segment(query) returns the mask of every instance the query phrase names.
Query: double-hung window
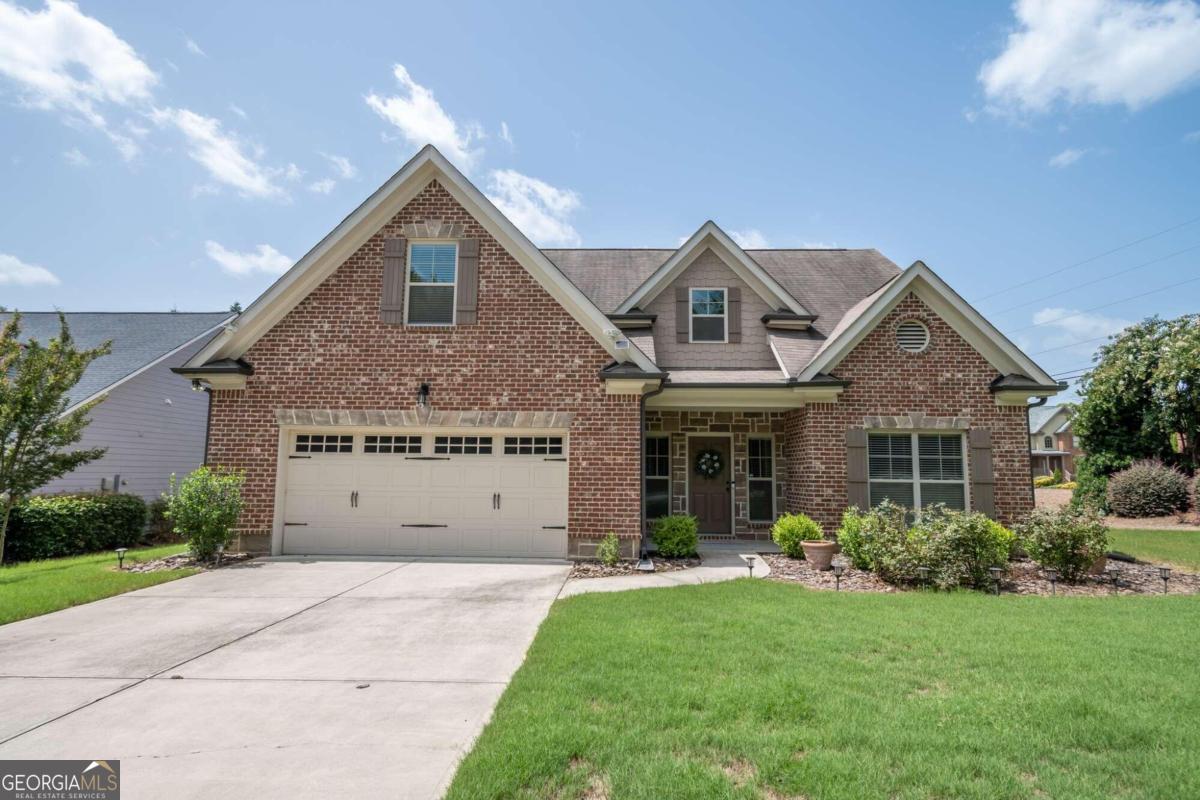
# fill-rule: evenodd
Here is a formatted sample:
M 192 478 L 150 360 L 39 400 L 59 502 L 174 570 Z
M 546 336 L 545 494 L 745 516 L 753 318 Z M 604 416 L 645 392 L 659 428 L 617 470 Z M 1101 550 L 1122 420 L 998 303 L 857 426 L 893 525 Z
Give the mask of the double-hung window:
M 1045 436 L 1043 440 L 1044 448 L 1048 450 L 1054 449 L 1054 444 L 1053 440 L 1051 436 Z
M 768 438 L 750 438 L 748 442 L 748 475 L 749 519 L 756 522 L 774 521 L 773 440 Z
M 722 343 L 727 340 L 726 309 L 726 290 L 722 288 L 691 288 L 690 293 L 690 342 L 715 342 Z
M 409 245 L 407 278 L 406 323 L 412 325 L 453 325 L 455 321 L 455 307 L 457 268 L 457 243 L 451 242 L 428 243 L 414 242 Z
M 645 438 L 645 515 L 649 521 L 670 515 L 670 438 L 665 435 Z
M 873 506 L 886 499 L 906 508 L 917 509 L 939 502 L 949 508 L 961 510 L 966 509 L 966 493 L 963 436 L 958 434 L 873 433 L 868 435 L 869 484 L 870 502 Z

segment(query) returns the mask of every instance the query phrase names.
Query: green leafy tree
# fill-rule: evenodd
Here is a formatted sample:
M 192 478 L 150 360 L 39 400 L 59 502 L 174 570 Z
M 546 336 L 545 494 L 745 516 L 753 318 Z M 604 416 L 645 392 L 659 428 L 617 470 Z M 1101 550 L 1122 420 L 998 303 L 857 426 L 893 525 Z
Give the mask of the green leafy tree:
M 14 313 L 0 331 L 0 556 L 2 560 L 9 519 L 14 505 L 24 497 L 49 481 L 103 455 L 104 448 L 73 450 L 69 448 L 78 442 L 88 422 L 88 414 L 96 402 L 88 403 L 66 414 L 69 404 L 68 392 L 79 380 L 91 361 L 110 352 L 110 342 L 93 349 L 78 349 L 71 337 L 65 317 L 60 313 L 60 335 L 46 343 L 20 341 L 20 314 Z
M 1080 392 L 1083 399 L 1073 418 L 1073 431 L 1086 455 L 1079 467 L 1081 488 L 1087 482 L 1090 495 L 1103 496 L 1103 477 L 1137 459 L 1157 459 L 1193 472 L 1200 466 L 1197 437 L 1200 426 L 1200 315 L 1191 314 L 1168 320 L 1153 317 L 1127 328 L 1100 349 L 1096 366 L 1081 381 Z

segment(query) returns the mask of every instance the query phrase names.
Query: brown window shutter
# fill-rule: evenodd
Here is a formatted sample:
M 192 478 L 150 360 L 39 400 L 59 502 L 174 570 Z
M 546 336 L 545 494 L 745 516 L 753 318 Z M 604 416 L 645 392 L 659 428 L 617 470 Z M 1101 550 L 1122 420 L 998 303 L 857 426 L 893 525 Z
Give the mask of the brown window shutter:
M 675 291 L 676 307 L 676 328 L 677 342 L 686 344 L 689 340 L 690 306 L 689 297 L 690 293 L 688 287 L 676 287 Z
M 456 324 L 465 325 L 476 324 L 477 319 L 479 257 L 479 239 L 463 239 L 458 241 L 458 267 L 456 301 Z
M 382 288 L 380 304 L 380 318 L 383 323 L 392 324 L 404 324 L 405 265 L 406 251 L 406 240 L 402 238 L 389 238 L 384 241 Z
M 973 510 L 983 513 L 991 518 L 995 518 L 995 480 L 993 467 L 991 434 L 989 429 L 981 428 L 972 428 L 969 432 L 969 457 L 971 504 Z
M 740 287 L 727 287 L 727 338 L 729 343 L 740 343 L 742 338 L 741 315 L 741 294 Z
M 848 505 L 867 511 L 870 507 L 868 476 L 867 434 L 864 429 L 851 428 L 846 431 Z

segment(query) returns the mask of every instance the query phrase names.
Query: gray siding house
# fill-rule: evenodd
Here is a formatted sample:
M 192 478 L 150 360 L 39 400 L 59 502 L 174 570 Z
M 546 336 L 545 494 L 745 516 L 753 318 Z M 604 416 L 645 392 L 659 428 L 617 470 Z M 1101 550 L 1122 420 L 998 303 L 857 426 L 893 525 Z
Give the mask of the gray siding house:
M 112 353 L 93 362 L 70 394 L 71 408 L 101 396 L 106 398 L 91 411 L 91 420 L 78 447 L 107 447 L 105 456 L 45 485 L 39 494 L 120 489 L 152 501 L 168 488 L 171 473 L 185 474 L 203 464 L 209 403 L 209 393 L 193 391 L 190 382 L 170 370 L 186 362 L 234 316 L 228 312 L 206 313 L 150 312 L 66 313 L 72 336 L 80 347 L 93 347 L 111 339 Z M 21 312 L 21 340 L 47 341 L 60 333 L 56 312 Z M 0 323 L 7 322 L 12 314 L 1 314 Z

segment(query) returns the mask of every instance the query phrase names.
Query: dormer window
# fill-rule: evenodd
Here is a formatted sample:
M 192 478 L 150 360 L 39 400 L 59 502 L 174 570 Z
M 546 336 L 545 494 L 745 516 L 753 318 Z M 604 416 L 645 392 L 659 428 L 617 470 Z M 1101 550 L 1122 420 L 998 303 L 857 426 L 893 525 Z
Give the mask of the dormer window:
M 726 288 L 691 288 L 690 293 L 690 342 L 710 342 L 723 343 L 727 341 Z

